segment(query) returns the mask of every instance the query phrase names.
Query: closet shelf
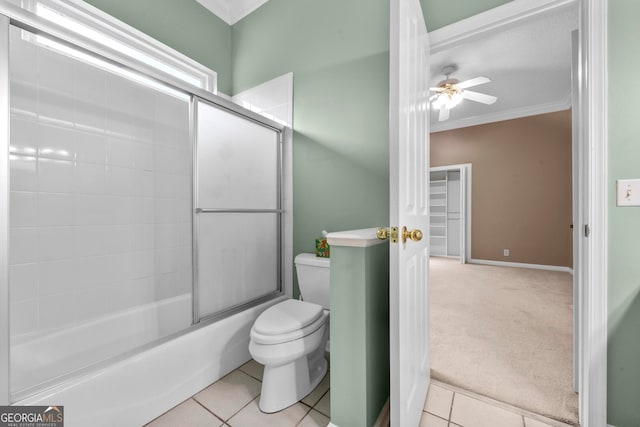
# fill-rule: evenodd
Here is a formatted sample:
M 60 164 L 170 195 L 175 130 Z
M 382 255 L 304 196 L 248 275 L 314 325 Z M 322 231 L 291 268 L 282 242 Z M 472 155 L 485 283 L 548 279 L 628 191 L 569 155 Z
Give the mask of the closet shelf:
M 454 167 L 430 172 L 429 214 L 431 219 L 430 229 L 431 255 L 436 256 L 457 256 L 461 249 L 459 239 L 461 232 L 460 226 L 462 224 L 460 211 L 462 206 L 461 194 L 464 190 L 461 186 L 461 169 Z

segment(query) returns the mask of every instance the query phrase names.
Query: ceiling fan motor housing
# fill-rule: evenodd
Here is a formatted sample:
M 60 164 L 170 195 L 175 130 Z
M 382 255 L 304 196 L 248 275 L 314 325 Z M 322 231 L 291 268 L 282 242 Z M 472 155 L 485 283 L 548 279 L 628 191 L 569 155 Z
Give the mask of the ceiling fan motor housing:
M 445 88 L 452 87 L 459 83 L 460 81 L 457 79 L 451 78 L 447 78 L 447 79 L 440 81 L 437 85 L 438 87 Z

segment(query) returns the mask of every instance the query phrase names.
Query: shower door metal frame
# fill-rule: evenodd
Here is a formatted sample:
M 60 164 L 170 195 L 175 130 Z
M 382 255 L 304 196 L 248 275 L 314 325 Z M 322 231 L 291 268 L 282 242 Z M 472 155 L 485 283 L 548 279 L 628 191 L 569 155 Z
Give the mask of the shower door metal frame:
M 9 293 L 9 199 L 10 195 L 9 180 L 10 167 L 9 162 L 10 131 L 9 31 L 12 26 L 37 34 L 45 36 L 61 44 L 101 59 L 124 70 L 133 71 L 159 83 L 170 86 L 191 96 L 192 101 L 196 97 L 247 119 L 278 131 L 280 135 L 280 164 L 282 164 L 282 137 L 286 127 L 276 122 L 244 108 L 222 97 L 158 71 L 128 57 L 123 53 L 100 44 L 91 39 L 62 26 L 44 19 L 28 11 L 2 0 L 0 0 L 0 405 L 7 405 L 13 401 L 10 386 L 10 316 Z M 216 320 L 221 317 L 229 316 L 247 307 L 254 306 L 283 294 L 280 282 L 280 291 L 239 307 L 235 307 L 213 318 L 207 318 L 174 334 L 140 346 L 123 354 L 61 376 L 44 387 L 81 376 L 154 347 Z M 282 221 L 285 213 L 280 213 L 279 256 L 283 260 Z M 38 391 L 33 390 L 26 395 L 19 395 L 20 399 Z M 192 169 L 192 183 L 196 172 Z M 279 202 L 282 202 L 282 194 L 279 194 Z M 282 261 L 277 267 L 282 270 Z M 192 252 L 192 259 L 196 256 Z
M 193 285 L 192 295 L 193 303 L 193 325 L 197 324 L 203 321 L 214 321 L 236 313 L 247 307 L 252 306 L 276 297 L 283 295 L 283 263 L 284 249 L 283 245 L 284 215 L 285 211 L 283 207 L 283 158 L 284 128 L 280 126 L 275 126 L 262 120 L 256 120 L 241 113 L 236 108 L 232 109 L 207 99 L 194 95 L 191 101 L 190 116 L 191 141 L 193 156 L 192 176 L 193 180 L 193 217 L 192 221 L 193 233 L 193 253 L 192 257 Z M 199 208 L 198 167 L 198 101 L 253 122 L 277 133 L 277 209 L 245 209 Z M 256 298 L 204 316 L 200 316 L 198 249 L 199 221 L 199 214 L 215 214 L 218 213 L 270 213 L 277 214 L 277 290 Z
M 9 68 L 9 20 L 5 15 L 0 15 L 0 405 L 8 405 L 10 400 L 10 357 L 9 278 L 8 266 L 9 262 L 9 201 L 10 197 L 9 182 L 10 165 L 9 163 L 10 125 Z

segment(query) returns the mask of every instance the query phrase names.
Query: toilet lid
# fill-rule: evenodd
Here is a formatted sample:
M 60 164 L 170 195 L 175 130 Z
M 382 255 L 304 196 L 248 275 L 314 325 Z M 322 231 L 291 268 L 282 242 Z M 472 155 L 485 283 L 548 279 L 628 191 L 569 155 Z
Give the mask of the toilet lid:
M 258 333 L 264 335 L 281 335 L 300 330 L 318 320 L 323 315 L 323 307 L 317 304 L 291 299 L 282 302 L 271 307 L 263 312 L 257 319 L 253 326 L 253 330 Z

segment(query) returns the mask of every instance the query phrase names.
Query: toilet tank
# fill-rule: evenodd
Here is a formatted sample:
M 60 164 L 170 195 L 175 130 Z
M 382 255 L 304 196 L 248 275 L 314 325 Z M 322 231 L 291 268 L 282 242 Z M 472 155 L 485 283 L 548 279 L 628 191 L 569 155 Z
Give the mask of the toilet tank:
M 330 309 L 330 258 L 317 257 L 313 254 L 303 253 L 295 257 L 295 262 L 299 287 L 302 298 L 305 301 L 321 305 L 328 310 Z

